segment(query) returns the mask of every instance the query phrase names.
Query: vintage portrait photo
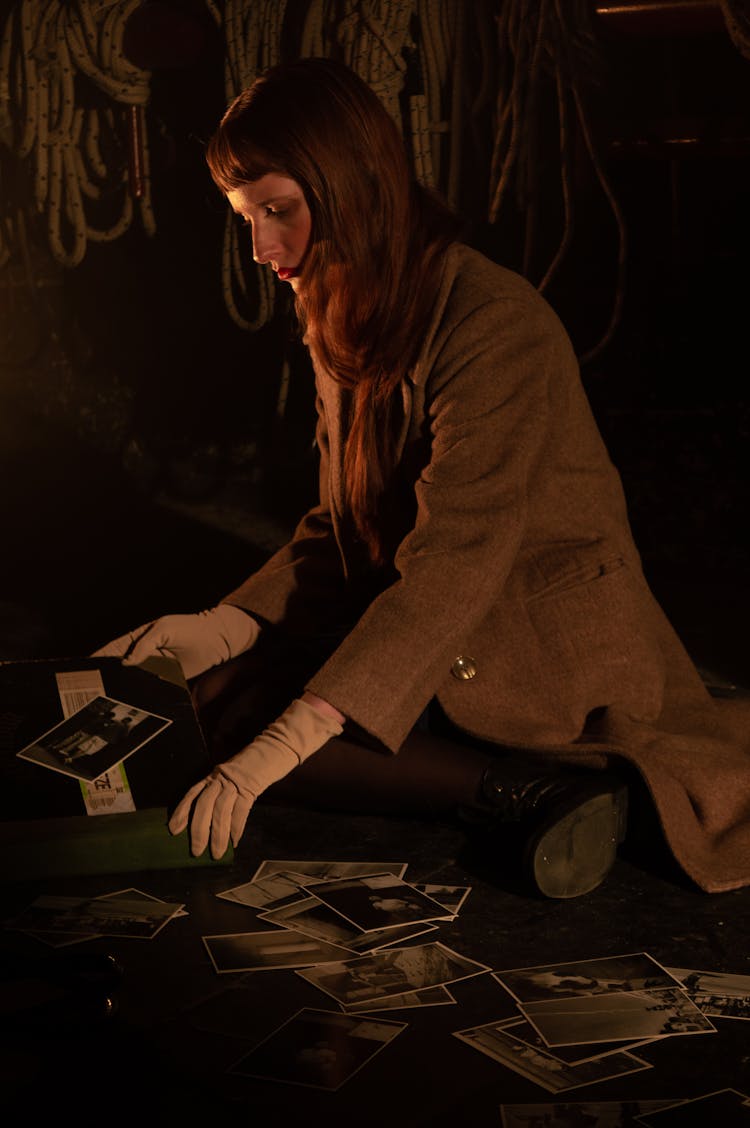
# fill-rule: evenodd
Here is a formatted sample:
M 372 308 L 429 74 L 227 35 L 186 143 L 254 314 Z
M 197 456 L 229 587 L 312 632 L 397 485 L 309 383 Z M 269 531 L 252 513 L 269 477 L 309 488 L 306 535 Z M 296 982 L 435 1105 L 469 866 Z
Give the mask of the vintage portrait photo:
M 405 1024 L 306 1008 L 301 1010 L 230 1068 L 229 1073 L 335 1091 L 405 1029 Z
M 18 757 L 89 783 L 124 760 L 171 724 L 171 720 L 105 696 L 99 696 L 19 751 Z

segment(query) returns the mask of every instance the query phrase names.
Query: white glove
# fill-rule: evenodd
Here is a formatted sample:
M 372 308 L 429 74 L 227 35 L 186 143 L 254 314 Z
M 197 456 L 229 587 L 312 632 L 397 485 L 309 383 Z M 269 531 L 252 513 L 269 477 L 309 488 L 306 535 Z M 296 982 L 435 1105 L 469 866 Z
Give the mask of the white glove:
M 169 656 L 179 661 L 186 679 L 194 678 L 208 669 L 236 657 L 252 647 L 260 634 L 260 626 L 252 616 L 239 608 L 223 603 L 211 609 L 194 614 L 177 614 L 161 617 L 119 637 L 93 652 L 93 657 L 121 657 L 124 665 L 137 666 L 153 656 Z
M 343 727 L 336 719 L 321 712 L 301 699 L 295 699 L 279 718 L 238 754 L 216 766 L 208 776 L 190 789 L 177 806 L 168 824 L 170 832 L 175 835 L 181 833 L 190 821 L 191 852 L 195 857 L 203 853 L 210 838 L 211 854 L 214 859 L 222 857 L 230 841 L 236 847 L 242 835 L 249 812 L 258 796 L 269 786 L 281 779 L 333 737 L 341 734 Z

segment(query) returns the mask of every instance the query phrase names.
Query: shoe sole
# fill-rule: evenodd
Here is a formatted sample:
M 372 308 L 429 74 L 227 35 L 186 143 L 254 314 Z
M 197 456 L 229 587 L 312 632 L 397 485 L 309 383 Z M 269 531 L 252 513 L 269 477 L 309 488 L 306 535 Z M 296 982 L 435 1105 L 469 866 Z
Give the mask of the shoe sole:
M 526 868 L 534 885 L 543 896 L 553 899 L 566 899 L 584 895 L 598 887 L 607 876 L 616 858 L 618 844 L 625 838 L 627 811 L 627 788 L 592 796 L 546 827 L 542 827 L 528 844 L 526 856 Z

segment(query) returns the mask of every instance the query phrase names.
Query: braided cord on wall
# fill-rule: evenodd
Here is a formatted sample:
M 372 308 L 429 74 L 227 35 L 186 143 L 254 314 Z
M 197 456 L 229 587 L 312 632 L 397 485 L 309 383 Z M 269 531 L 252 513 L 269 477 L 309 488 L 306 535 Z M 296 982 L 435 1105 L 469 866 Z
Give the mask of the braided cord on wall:
M 225 49 L 224 68 L 224 91 L 227 104 L 255 80 L 259 73 L 278 62 L 286 4 L 286 0 L 258 0 L 251 4 L 238 0 L 225 0 L 222 6 L 212 0 L 208 9 L 223 32 Z M 232 210 L 228 208 L 225 222 L 221 261 L 221 285 L 226 308 L 233 322 L 244 330 L 255 331 L 270 321 L 274 311 L 275 287 L 273 275 L 269 267 L 254 263 L 255 308 L 251 315 L 248 311 L 252 301 L 248 284 L 246 240 L 240 237 L 240 227 Z
M 123 159 L 108 168 L 101 139 L 106 138 L 116 153 L 124 151 L 125 118 L 110 103 L 142 107 L 148 103 L 150 74 L 129 62 L 123 51 L 124 25 L 141 0 L 21 0 L 7 17 L 0 46 L 0 98 L 10 149 L 31 167 L 34 207 L 46 216 L 48 245 L 55 260 L 69 268 L 81 263 L 89 241 L 109 241 L 119 237 L 130 227 L 135 209 L 128 187 L 128 168 Z M 148 144 L 144 135 L 141 147 L 143 187 L 137 206 L 146 232 L 153 235 L 156 226 L 152 207 Z M 119 216 L 108 226 L 97 225 L 85 201 L 110 203 L 119 194 Z M 80 105 L 81 75 L 109 102 L 97 107 Z

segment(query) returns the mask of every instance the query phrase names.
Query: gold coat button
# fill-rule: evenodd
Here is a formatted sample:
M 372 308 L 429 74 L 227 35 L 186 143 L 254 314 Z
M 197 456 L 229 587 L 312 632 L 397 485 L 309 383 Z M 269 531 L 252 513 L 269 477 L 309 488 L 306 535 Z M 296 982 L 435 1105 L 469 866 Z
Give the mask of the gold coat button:
M 454 661 L 451 667 L 451 673 L 457 680 L 469 680 L 475 677 L 477 673 L 476 663 L 474 659 L 465 655 L 459 655 Z

